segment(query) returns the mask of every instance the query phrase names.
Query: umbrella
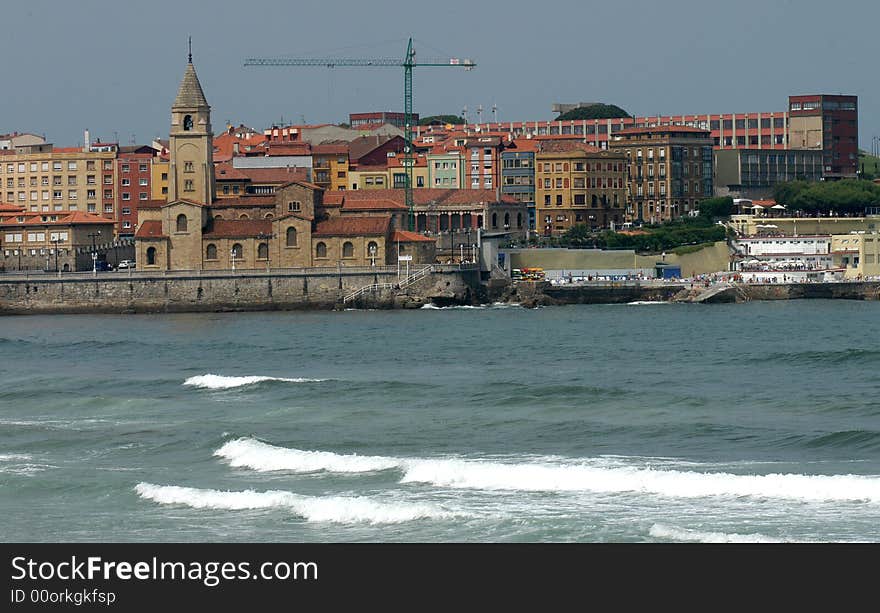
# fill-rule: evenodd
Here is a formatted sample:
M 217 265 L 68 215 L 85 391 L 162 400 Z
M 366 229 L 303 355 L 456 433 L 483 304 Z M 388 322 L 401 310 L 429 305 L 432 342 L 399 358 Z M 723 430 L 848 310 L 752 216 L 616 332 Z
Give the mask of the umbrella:
M 776 204 L 771 207 L 773 209 L 785 209 L 785 206 L 780 204 Z

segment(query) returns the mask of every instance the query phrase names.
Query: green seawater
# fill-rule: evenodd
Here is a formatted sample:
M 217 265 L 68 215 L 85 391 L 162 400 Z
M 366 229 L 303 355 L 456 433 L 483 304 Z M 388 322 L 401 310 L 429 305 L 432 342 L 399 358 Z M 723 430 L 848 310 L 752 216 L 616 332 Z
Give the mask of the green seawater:
M 0 535 L 3 541 L 176 541 L 409 542 L 880 541 L 880 303 L 814 300 L 717 305 L 585 305 L 528 310 L 512 306 L 415 310 L 126 316 L 88 315 L 7 317 L 0 319 Z

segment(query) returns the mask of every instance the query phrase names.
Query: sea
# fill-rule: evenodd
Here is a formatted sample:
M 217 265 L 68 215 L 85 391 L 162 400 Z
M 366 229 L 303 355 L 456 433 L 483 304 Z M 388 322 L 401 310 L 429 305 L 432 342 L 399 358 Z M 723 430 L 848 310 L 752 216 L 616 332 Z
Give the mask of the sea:
M 646 303 L 525 308 L 508 304 L 395 311 L 289 312 L 195 314 L 15 316 L 0 318 L 0 541 L 13 542 L 879 542 L 880 533 L 880 302 L 796 300 L 722 305 Z

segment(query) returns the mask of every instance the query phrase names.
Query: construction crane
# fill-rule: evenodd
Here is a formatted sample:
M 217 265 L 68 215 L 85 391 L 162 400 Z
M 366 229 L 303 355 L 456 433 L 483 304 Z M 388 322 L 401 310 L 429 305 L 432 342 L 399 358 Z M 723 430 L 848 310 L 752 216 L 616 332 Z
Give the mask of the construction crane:
M 412 113 L 413 100 L 412 73 L 414 67 L 456 67 L 472 70 L 477 64 L 469 59 L 447 58 L 431 58 L 417 61 L 412 39 L 410 37 L 404 59 L 391 58 L 247 58 L 244 63 L 244 67 L 253 66 L 284 67 L 293 66 L 337 68 L 341 67 L 404 67 L 404 132 L 405 200 L 408 211 L 408 230 L 415 231 L 414 201 L 412 192 L 414 161 Z

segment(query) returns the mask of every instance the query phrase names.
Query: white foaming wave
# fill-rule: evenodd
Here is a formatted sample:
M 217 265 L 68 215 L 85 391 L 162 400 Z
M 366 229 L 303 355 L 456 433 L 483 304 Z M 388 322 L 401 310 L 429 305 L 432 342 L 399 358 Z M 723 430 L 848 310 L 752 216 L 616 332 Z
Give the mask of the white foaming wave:
M 691 498 L 721 496 L 731 497 L 778 498 L 817 502 L 842 501 L 880 503 L 880 477 L 851 475 L 810 475 L 788 474 L 745 475 L 637 468 L 602 468 L 585 464 L 503 463 L 466 460 L 420 460 L 407 463 L 402 482 L 422 482 L 445 487 L 499 490 L 548 491 L 587 491 L 601 493 L 645 493 L 677 498 Z
M 779 539 L 759 534 L 744 534 L 717 532 L 709 532 L 693 530 L 660 524 L 653 524 L 648 532 L 651 537 L 676 541 L 682 541 L 706 543 L 780 543 L 799 542 L 783 539 Z
M 11 462 L 27 460 L 31 460 L 32 456 L 25 454 L 0 454 L 0 462 Z
M 341 455 L 330 452 L 308 451 L 274 446 L 247 437 L 225 443 L 215 454 L 228 460 L 232 466 L 249 468 L 259 471 L 327 472 L 356 473 L 394 469 L 404 471 L 400 483 L 424 483 L 445 488 L 546 492 L 643 493 L 676 498 L 723 497 L 744 497 L 822 502 L 831 501 L 880 503 L 880 477 L 855 475 L 753 474 L 743 475 L 721 472 L 702 472 L 664 468 L 660 469 L 621 465 L 620 458 L 612 462 L 606 457 L 577 460 L 554 458 L 487 460 L 459 458 L 403 458 L 376 456 Z
M 633 301 L 626 304 L 629 305 L 654 305 L 669 304 L 673 304 L 668 301 Z
M 164 486 L 141 482 L 135 487 L 135 491 L 143 498 L 165 505 L 183 505 L 198 509 L 242 510 L 271 509 L 288 509 L 298 516 L 313 522 L 352 523 L 399 523 L 423 519 L 443 519 L 457 517 L 454 513 L 432 505 L 412 503 L 385 503 L 362 497 L 331 496 L 323 497 L 304 496 L 285 491 L 273 490 L 262 492 L 252 490 L 230 491 L 173 486 Z
M 277 381 L 295 383 L 324 382 L 327 379 L 301 378 L 285 378 L 266 376 L 226 376 L 211 374 L 206 374 L 192 377 L 185 380 L 183 385 L 209 389 L 227 389 L 239 387 L 267 381 Z
M 252 438 L 240 438 L 228 442 L 215 451 L 214 455 L 226 459 L 231 466 L 250 468 L 259 472 L 286 471 L 306 473 L 323 471 L 345 473 L 359 473 L 385 470 L 401 466 L 399 459 L 376 456 L 361 456 L 354 454 L 344 455 L 319 451 L 308 451 L 279 447 L 264 443 Z

